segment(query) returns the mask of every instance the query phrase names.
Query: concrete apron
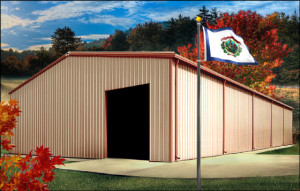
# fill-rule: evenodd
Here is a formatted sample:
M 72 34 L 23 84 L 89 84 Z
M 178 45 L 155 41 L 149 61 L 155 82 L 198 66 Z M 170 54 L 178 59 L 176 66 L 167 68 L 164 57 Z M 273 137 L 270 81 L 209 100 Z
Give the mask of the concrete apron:
M 255 153 L 264 152 L 268 150 L 279 149 L 278 148 L 267 149 L 251 152 L 223 155 L 221 156 L 205 158 L 201 159 L 201 178 L 228 178 L 247 177 L 272 176 L 299 175 L 299 155 L 259 155 Z M 62 169 L 106 174 L 145 177 L 170 178 L 196 178 L 196 160 L 190 160 L 170 163 L 166 162 L 150 162 L 142 160 L 122 159 L 115 159 L 110 158 L 106 159 L 87 160 L 82 162 L 69 163 L 64 166 L 57 166 L 57 168 Z M 281 148 L 285 148 L 290 146 L 279 147 Z

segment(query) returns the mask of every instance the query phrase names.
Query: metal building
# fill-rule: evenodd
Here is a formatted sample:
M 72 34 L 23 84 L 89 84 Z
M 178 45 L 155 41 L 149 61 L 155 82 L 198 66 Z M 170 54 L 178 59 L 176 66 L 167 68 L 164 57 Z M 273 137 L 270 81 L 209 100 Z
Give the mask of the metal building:
M 53 154 L 65 157 L 92 158 L 105 158 L 109 157 L 143 159 L 151 161 L 174 161 L 192 159 L 196 158 L 196 63 L 172 52 L 70 52 L 54 62 L 10 92 L 11 98 L 20 101 L 21 113 L 12 143 L 16 145 L 15 153 L 26 154 L 37 146 L 43 145 L 49 147 Z M 292 144 L 292 108 L 209 69 L 201 67 L 201 155 L 205 157 L 227 154 Z

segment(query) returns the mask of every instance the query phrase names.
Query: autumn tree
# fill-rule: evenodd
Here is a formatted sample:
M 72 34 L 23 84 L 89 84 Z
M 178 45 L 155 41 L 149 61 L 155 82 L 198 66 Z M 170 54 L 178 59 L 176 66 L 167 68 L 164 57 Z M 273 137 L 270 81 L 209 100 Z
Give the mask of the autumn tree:
M 60 156 L 55 156 L 52 158 L 50 158 L 51 154 L 49 148 L 44 148 L 43 146 L 35 148 L 36 157 L 33 159 L 31 150 L 25 158 L 21 158 L 21 154 L 12 156 L 4 154 L 0 159 L 0 190 L 47 190 L 48 183 L 54 179 L 54 174 L 53 169 L 56 167 L 53 165 L 63 165 L 62 162 L 66 159 L 61 159 Z M 0 134 L 1 136 L 5 135 L 12 136 L 14 135 L 12 131 L 16 126 L 17 122 L 16 117 L 20 115 L 20 108 L 17 101 L 12 99 L 9 101 L 0 101 Z M 0 144 L 5 150 L 9 151 L 13 150 L 15 146 L 11 144 L 7 139 L 3 139 Z
M 55 53 L 57 56 L 61 56 L 69 51 L 71 51 L 75 50 L 79 47 L 81 46 L 81 38 L 76 37 L 74 32 L 68 27 L 63 27 L 65 28 L 58 28 L 54 33 L 54 35 L 51 35 L 52 43 L 52 48 L 54 49 Z
M 101 46 L 105 51 L 111 51 L 111 47 L 112 35 L 110 35 Z
M 235 80 L 263 93 L 274 97 L 274 86 L 270 86 L 271 80 L 276 76 L 271 69 L 280 66 L 283 62 L 283 58 L 287 56 L 291 49 L 287 49 L 287 45 L 282 45 L 282 43 L 278 41 L 277 27 L 273 20 L 276 15 L 272 14 L 265 17 L 251 11 L 240 11 L 236 14 L 223 13 L 217 20 L 215 25 L 207 24 L 209 29 L 218 29 L 224 27 L 231 27 L 235 33 L 243 38 L 245 43 L 248 47 L 251 55 L 257 60 L 259 64 L 254 66 L 238 66 L 233 64 L 214 61 L 201 62 L 204 66 Z M 178 50 L 181 55 L 196 61 L 197 53 L 196 47 L 190 44 L 186 46 L 178 47 Z M 201 31 L 201 57 L 204 58 L 203 34 Z

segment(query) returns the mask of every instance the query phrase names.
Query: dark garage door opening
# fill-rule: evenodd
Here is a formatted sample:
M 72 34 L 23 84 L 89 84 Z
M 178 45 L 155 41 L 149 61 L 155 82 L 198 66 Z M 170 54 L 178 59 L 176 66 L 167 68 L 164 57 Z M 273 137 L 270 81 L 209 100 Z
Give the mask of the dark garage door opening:
M 109 158 L 125 158 L 134 159 L 149 160 L 149 84 L 109 91 L 107 91 L 107 154 Z

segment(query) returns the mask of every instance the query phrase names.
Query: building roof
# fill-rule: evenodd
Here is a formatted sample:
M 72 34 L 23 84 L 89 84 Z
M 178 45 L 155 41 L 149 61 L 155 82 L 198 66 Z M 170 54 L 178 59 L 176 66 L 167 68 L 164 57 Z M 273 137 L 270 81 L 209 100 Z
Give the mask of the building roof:
M 93 52 L 85 51 L 81 52 L 79 51 L 75 51 L 73 52 L 69 52 L 66 54 L 62 56 L 52 63 L 37 73 L 27 80 L 11 91 L 8 93 L 11 94 L 41 74 L 61 61 L 68 57 L 129 57 L 134 58 L 132 57 L 145 58 L 171 58 L 179 61 L 179 63 L 185 64 L 192 67 L 192 68 L 197 69 L 197 63 L 194 62 L 173 52 L 125 52 L 127 51 L 121 52 Z M 230 84 L 238 87 L 246 91 L 264 98 L 272 102 L 272 103 L 276 103 L 288 109 L 293 109 L 293 108 L 268 96 L 263 94 L 248 87 L 227 77 L 207 68 L 203 66 L 201 66 L 201 72 L 203 72 L 207 74 L 217 78 L 221 80 L 223 80 Z

